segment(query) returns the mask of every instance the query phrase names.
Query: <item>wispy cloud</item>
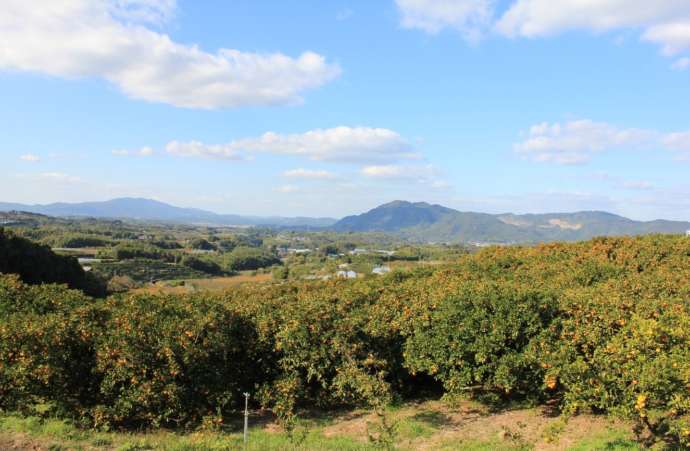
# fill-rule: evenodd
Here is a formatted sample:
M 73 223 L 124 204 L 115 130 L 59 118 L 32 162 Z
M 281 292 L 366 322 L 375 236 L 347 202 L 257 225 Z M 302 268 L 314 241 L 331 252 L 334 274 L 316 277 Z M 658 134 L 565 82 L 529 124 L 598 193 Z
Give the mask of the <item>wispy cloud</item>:
M 175 155 L 237 160 L 244 159 L 247 155 L 259 153 L 304 157 L 310 160 L 345 163 L 365 163 L 388 162 L 420 158 L 420 154 L 396 132 L 387 129 L 377 128 L 341 126 L 329 129 L 318 129 L 298 134 L 283 134 L 268 132 L 258 137 L 241 139 L 224 144 L 207 144 L 195 141 L 185 143 L 174 141 L 166 145 L 166 152 Z
M 363 167 L 361 173 L 368 177 L 386 179 L 426 179 L 437 176 L 439 172 L 434 166 L 429 164 L 423 165 L 392 165 L 376 165 Z
M 124 149 L 112 150 L 112 154 L 116 156 L 132 156 L 145 157 L 154 155 L 155 151 L 150 147 L 146 146 L 136 150 L 130 150 Z
M 405 28 L 422 30 L 428 33 L 435 34 L 446 28 L 451 28 L 461 32 L 469 41 L 476 41 L 490 25 L 494 12 L 494 0 L 395 0 L 401 14 L 401 25 Z
M 238 161 L 247 159 L 241 154 L 239 150 L 230 145 L 208 145 L 198 141 L 181 142 L 175 141 L 171 141 L 166 145 L 165 149 L 168 154 L 184 157 L 195 157 L 219 159 L 230 160 Z
M 633 180 L 604 172 L 600 172 L 586 177 L 587 178 L 593 179 L 605 182 L 612 187 L 627 190 L 650 190 L 655 188 L 655 186 L 652 182 L 645 180 Z
M 677 60 L 671 65 L 672 69 L 679 71 L 683 71 L 689 68 L 690 66 L 690 58 L 686 57 L 684 57 Z
M 61 172 L 45 172 L 39 174 L 35 176 L 30 176 L 30 177 L 58 182 L 65 183 L 78 183 L 82 181 L 80 177 L 66 174 Z
M 332 180 L 337 178 L 336 174 L 329 171 L 323 170 L 310 170 L 302 168 L 297 168 L 299 169 L 294 169 L 283 172 L 283 177 L 294 178 L 308 179 L 325 180 Z
M 413 165 L 405 164 L 390 164 L 388 165 L 376 165 L 366 166 L 361 169 L 361 174 L 367 178 L 384 181 L 400 182 L 422 184 L 430 188 L 437 190 L 442 190 L 450 188 L 450 184 L 442 178 L 442 172 L 432 164 L 417 164 Z
M 588 163 L 596 154 L 613 150 L 632 150 L 660 148 L 673 151 L 678 159 L 683 159 L 690 156 L 690 132 L 670 133 L 666 134 L 651 129 L 629 128 L 620 127 L 612 124 L 585 119 L 558 123 L 550 123 L 546 122 L 532 126 L 527 133 L 528 138 L 514 145 L 515 152 L 523 158 L 538 162 L 546 162 L 567 165 Z
M 345 9 L 339 10 L 336 14 L 336 20 L 339 21 L 345 21 L 349 19 L 354 16 L 354 12 L 352 9 L 346 8 Z
M 300 188 L 294 185 L 288 184 L 287 185 L 283 185 L 278 187 L 274 189 L 274 191 L 285 194 L 294 193 L 300 191 Z
M 32 154 L 24 154 L 19 157 L 21 160 L 29 162 L 37 162 L 41 160 L 41 159 L 38 155 Z

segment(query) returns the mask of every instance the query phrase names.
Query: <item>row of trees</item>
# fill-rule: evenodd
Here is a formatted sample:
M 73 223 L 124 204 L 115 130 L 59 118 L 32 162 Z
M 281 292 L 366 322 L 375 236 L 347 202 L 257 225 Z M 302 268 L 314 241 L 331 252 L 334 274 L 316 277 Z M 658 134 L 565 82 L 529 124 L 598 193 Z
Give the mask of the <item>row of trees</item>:
M 242 391 L 251 391 L 289 427 L 300 406 L 379 405 L 435 386 L 449 396 L 471 396 L 496 405 L 513 400 L 555 403 L 567 415 L 585 411 L 604 412 L 635 420 L 641 434 L 690 446 L 690 241 L 682 237 L 600 238 L 584 243 L 486 249 L 447 267 L 394 273 L 383 278 L 319 283 L 286 283 L 257 287 L 248 286 L 221 294 L 165 295 L 128 295 L 97 302 L 77 292 L 54 286 L 26 286 L 11 276 L 0 279 L 0 407 L 14 410 L 49 401 L 59 414 L 79 418 L 92 426 L 193 426 L 208 419 L 219 421 L 239 406 Z

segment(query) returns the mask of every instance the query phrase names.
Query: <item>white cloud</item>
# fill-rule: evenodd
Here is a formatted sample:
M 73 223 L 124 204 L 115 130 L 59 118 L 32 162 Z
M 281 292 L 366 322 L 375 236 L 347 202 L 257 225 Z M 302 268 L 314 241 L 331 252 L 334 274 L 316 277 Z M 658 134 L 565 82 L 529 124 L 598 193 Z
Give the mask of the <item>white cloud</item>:
M 681 0 L 513 0 L 506 2 L 507 8 L 500 17 L 496 16 L 496 0 L 395 0 L 401 15 L 401 25 L 406 28 L 420 29 L 433 35 L 448 27 L 462 32 L 470 41 L 490 32 L 511 37 L 539 37 L 550 36 L 573 30 L 587 30 L 595 33 L 614 32 L 622 30 L 632 30 L 640 33 L 640 39 L 659 45 L 665 55 L 672 56 L 690 50 L 690 1 Z M 684 68 L 690 64 L 679 59 L 674 66 Z
M 686 17 L 685 22 L 664 23 L 653 26 L 647 29 L 642 36 L 644 40 L 656 43 L 662 46 L 663 53 L 669 57 L 690 49 L 690 17 Z M 690 11 L 690 7 L 686 8 Z
M 654 188 L 654 186 L 651 182 L 645 181 L 626 181 L 622 184 L 623 188 L 624 188 L 632 190 L 649 190 Z
M 507 35 L 532 37 L 550 35 L 573 29 L 587 29 L 600 32 L 626 27 L 644 27 L 673 20 L 681 17 L 690 18 L 690 4 L 683 0 L 601 0 L 593 1 L 571 0 L 516 0 L 496 24 L 497 31 Z
M 686 132 L 679 132 L 667 134 L 663 137 L 662 142 L 665 146 L 675 152 L 679 160 L 690 161 L 690 131 Z
M 547 162 L 559 164 L 581 164 L 589 162 L 595 154 L 607 151 L 618 150 L 659 149 L 673 152 L 678 160 L 690 161 L 690 131 L 663 133 L 653 129 L 623 128 L 603 122 L 596 122 L 586 119 L 560 123 L 550 123 L 546 122 L 532 126 L 529 131 L 527 139 L 514 145 L 514 151 L 524 158 L 538 162 Z
M 373 165 L 362 168 L 361 173 L 368 177 L 390 179 L 427 179 L 438 175 L 439 171 L 428 163 L 427 165 Z
M 81 178 L 76 176 L 72 176 L 61 172 L 43 172 L 45 173 L 38 174 L 37 178 L 45 180 L 48 180 L 56 182 L 67 183 L 77 183 L 81 182 Z
M 594 1 L 572 0 L 516 0 L 494 26 L 496 31 L 507 36 L 536 37 L 553 35 L 570 30 L 584 29 L 596 32 L 606 32 L 624 28 L 642 29 L 641 39 L 661 45 L 664 54 L 671 55 L 690 49 L 690 2 L 683 0 L 600 0 Z
M 674 150 L 682 151 L 686 151 L 690 152 L 690 132 L 678 132 L 676 133 L 671 133 L 665 136 L 663 140 L 664 144 L 670 148 Z
M 419 154 L 414 151 L 411 145 L 396 132 L 383 128 L 351 127 L 342 126 L 329 129 L 318 129 L 299 134 L 283 134 L 268 132 L 258 137 L 237 140 L 221 145 L 210 145 L 195 141 L 184 143 L 173 141 L 166 146 L 167 152 L 176 155 L 228 159 L 242 159 L 246 153 L 267 153 L 278 155 L 302 156 L 311 160 L 352 163 L 377 163 L 420 158 Z
M 240 154 L 238 150 L 229 145 L 209 145 L 196 141 L 185 142 L 171 141 L 166 146 L 166 152 L 172 155 L 187 157 L 198 157 L 231 160 L 245 160 L 244 156 Z
M 25 154 L 20 156 L 20 159 L 24 161 L 31 162 L 37 162 L 41 160 L 42 159 L 38 156 L 33 154 Z
M 302 168 L 288 170 L 283 173 L 283 176 L 291 178 L 316 179 L 325 179 L 327 180 L 334 179 L 337 177 L 334 173 L 324 170 L 310 170 Z
M 298 187 L 294 185 L 287 184 L 289 185 L 285 185 L 275 188 L 274 191 L 285 194 L 294 193 L 300 191 L 299 187 Z
M 155 150 L 150 147 L 146 146 L 136 150 L 130 150 L 124 149 L 112 150 L 112 154 L 116 156 L 134 156 L 145 157 L 150 156 L 155 154 Z
M 437 190 L 445 190 L 451 187 L 449 183 L 441 178 L 441 171 L 431 164 L 411 165 L 404 165 L 390 164 L 388 165 L 372 165 L 363 167 L 360 172 L 364 176 L 371 179 L 386 181 L 412 183 L 422 184 L 430 188 Z
M 480 37 L 493 18 L 494 0 L 395 0 L 401 14 L 401 25 L 406 28 L 415 29 L 420 29 L 428 33 L 436 34 L 445 28 L 452 28 L 460 32 L 469 40 L 475 40 Z
M 448 182 L 444 180 L 436 180 L 431 183 L 431 188 L 438 190 L 444 190 L 452 188 L 452 185 Z
M 345 21 L 349 19 L 354 16 L 354 12 L 352 9 L 346 8 L 337 12 L 336 16 L 336 20 L 339 21 Z
M 104 79 L 117 86 L 129 97 L 181 107 L 208 109 L 252 105 L 299 104 L 303 91 L 321 86 L 338 76 L 340 71 L 337 65 L 327 63 L 323 56 L 307 51 L 295 58 L 279 53 L 266 54 L 242 52 L 234 49 L 221 49 L 211 54 L 195 46 L 175 42 L 167 35 L 153 30 L 146 25 L 162 23 L 170 18 L 175 8 L 175 0 L 59 0 L 43 1 L 40 5 L 22 0 L 3 0 L 0 10 L 0 69 L 37 72 L 65 78 L 95 77 Z
M 690 58 L 686 57 L 682 57 L 684 58 L 680 58 L 673 63 L 671 67 L 672 69 L 680 71 L 686 70 L 690 65 Z
M 600 172 L 585 178 L 598 180 L 606 182 L 615 188 L 630 190 L 650 190 L 655 188 L 654 184 L 645 180 L 630 180 L 604 172 Z
M 657 133 L 649 130 L 630 128 L 621 128 L 605 123 L 588 120 L 577 120 L 564 123 L 542 123 L 531 127 L 528 138 L 522 142 L 515 144 L 514 149 L 518 154 L 527 159 L 540 162 L 550 162 L 560 164 L 580 164 L 588 162 L 594 154 L 608 150 L 617 149 L 635 149 L 654 144 Z

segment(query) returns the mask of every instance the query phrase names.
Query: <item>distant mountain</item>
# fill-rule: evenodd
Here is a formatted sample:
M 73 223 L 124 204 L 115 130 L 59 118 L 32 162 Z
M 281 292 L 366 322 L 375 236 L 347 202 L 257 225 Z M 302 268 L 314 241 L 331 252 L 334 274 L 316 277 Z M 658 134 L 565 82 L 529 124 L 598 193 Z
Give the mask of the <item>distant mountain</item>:
M 346 217 L 338 221 L 330 218 L 296 218 L 223 215 L 198 209 L 176 207 L 159 201 L 137 198 L 120 198 L 102 202 L 70 203 L 57 203 L 45 205 L 31 205 L 0 203 L 0 211 L 22 211 L 58 217 L 89 217 L 115 219 L 126 219 L 194 224 L 280 227 L 295 229 L 318 229 L 342 232 L 383 232 L 394 233 L 404 238 L 428 242 L 523 243 L 563 240 L 570 241 L 588 239 L 595 236 L 614 235 L 635 235 L 653 233 L 683 233 L 690 228 L 690 222 L 658 220 L 646 222 L 636 221 L 606 212 L 590 211 L 571 213 L 537 214 L 491 214 L 471 212 L 463 212 L 442 206 L 419 202 L 396 201 L 382 205 L 362 214 Z
M 398 231 L 406 228 L 428 226 L 438 222 L 448 215 L 453 214 L 454 210 L 438 205 L 431 205 L 423 202 L 413 203 L 402 201 L 395 201 L 378 207 L 360 215 L 345 217 L 333 225 L 333 229 L 339 231 Z
M 469 212 L 462 212 L 438 205 L 433 205 L 423 202 L 413 203 L 402 201 L 395 201 L 380 206 L 360 215 L 345 217 L 332 226 L 332 230 L 344 232 L 394 232 L 403 236 L 424 241 L 454 242 L 506 243 L 551 241 L 560 240 L 581 240 L 604 235 L 635 235 L 651 233 L 683 233 L 690 228 L 690 222 L 670 221 L 660 220 L 647 222 L 635 221 L 606 212 L 589 211 L 572 213 L 538 214 L 517 215 L 513 214 L 501 214 L 497 215 Z
M 296 227 L 328 227 L 337 221 L 331 218 L 306 218 L 262 217 L 231 215 L 223 215 L 198 209 L 176 207 L 159 201 L 139 198 L 119 198 L 101 202 L 69 203 L 56 203 L 44 205 L 28 205 L 12 203 L 0 203 L 0 211 L 23 211 L 59 217 L 86 217 L 140 220 L 223 225 L 259 226 L 257 225 Z

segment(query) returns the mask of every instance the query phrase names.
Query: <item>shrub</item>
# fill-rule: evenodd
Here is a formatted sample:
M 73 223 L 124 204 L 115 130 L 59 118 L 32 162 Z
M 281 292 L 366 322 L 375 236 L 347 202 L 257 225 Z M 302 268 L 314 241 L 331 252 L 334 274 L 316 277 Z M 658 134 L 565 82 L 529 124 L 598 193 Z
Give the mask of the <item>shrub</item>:
M 267 267 L 280 263 L 280 260 L 274 255 L 266 252 L 261 249 L 242 246 L 238 246 L 226 256 L 226 266 L 229 271 L 256 270 L 260 268 Z
M 49 402 L 63 415 L 77 415 L 79 411 L 93 402 L 97 388 L 97 380 L 92 377 L 91 370 L 95 361 L 94 336 L 99 333 L 103 318 L 103 312 L 80 292 L 61 286 L 48 285 L 32 286 L 23 284 L 14 276 L 0 276 L 0 407 L 15 410 L 27 410 L 36 403 Z
M 221 267 L 216 263 L 212 261 L 195 257 L 189 256 L 185 256 L 182 260 L 181 264 L 195 270 L 203 272 L 209 274 L 213 275 L 217 275 L 222 273 Z
M 475 285 L 463 285 L 456 291 L 448 294 L 433 311 L 429 319 L 414 320 L 413 332 L 405 343 L 405 364 L 414 372 L 427 372 L 442 381 L 447 392 L 452 396 L 467 390 L 490 392 L 502 398 L 520 396 L 539 397 L 542 374 L 542 369 L 524 353 L 526 349 L 534 339 L 538 337 L 554 318 L 557 311 L 556 297 L 551 293 L 509 285 L 485 284 Z
M 256 337 L 252 325 L 230 309 L 212 299 L 201 296 L 145 296 L 135 295 L 118 300 L 113 298 L 108 304 L 111 315 L 106 325 L 107 333 L 98 340 L 95 372 L 101 377 L 99 406 L 92 411 L 96 425 L 188 426 L 197 424 L 205 416 L 227 413 L 232 408 L 238 405 L 243 391 L 252 391 L 254 384 L 262 379 L 255 361 L 260 358 L 262 350 L 255 345 Z

